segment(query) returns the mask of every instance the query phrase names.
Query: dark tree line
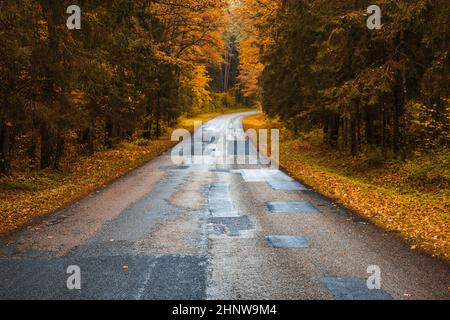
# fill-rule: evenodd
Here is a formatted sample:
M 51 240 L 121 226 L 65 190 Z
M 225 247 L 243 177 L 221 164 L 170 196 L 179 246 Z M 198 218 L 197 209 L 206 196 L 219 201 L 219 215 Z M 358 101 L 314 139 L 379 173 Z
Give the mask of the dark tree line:
M 201 64 L 216 65 L 220 71 L 220 64 L 207 55 L 219 56 L 222 45 L 221 30 L 223 21 L 217 17 L 223 16 L 224 0 L 204 0 L 200 5 L 195 1 L 107 0 L 81 0 L 76 3 L 82 10 L 82 30 L 69 30 L 66 26 L 68 15 L 65 11 L 72 1 L 34 0 L 2 0 L 0 4 L 0 174 L 11 173 L 11 161 L 12 157 L 25 159 L 30 169 L 58 168 L 63 155 L 69 149 L 77 154 L 92 155 L 96 150 L 113 147 L 122 140 L 137 136 L 147 139 L 157 138 L 163 134 L 164 128 L 174 122 L 181 114 L 208 107 L 211 99 L 208 90 L 208 75 L 201 72 L 194 72 Z M 197 107 L 194 103 L 199 100 L 209 102 Z M 207 53 L 199 56 L 200 51 Z
M 296 133 L 321 128 L 326 145 L 354 154 L 375 150 L 386 158 L 390 155 L 401 158 L 407 157 L 414 151 L 440 150 L 450 146 L 450 58 L 449 51 L 450 23 L 450 2 L 445 0 L 420 0 L 414 1 L 400 0 L 364 1 L 284 0 L 269 21 L 269 25 L 262 26 L 271 38 L 270 44 L 262 48 L 265 68 L 260 83 L 263 89 L 263 104 L 266 112 L 271 115 L 279 115 Z M 366 25 L 368 7 L 373 4 L 380 5 L 382 12 L 382 30 L 369 30 Z

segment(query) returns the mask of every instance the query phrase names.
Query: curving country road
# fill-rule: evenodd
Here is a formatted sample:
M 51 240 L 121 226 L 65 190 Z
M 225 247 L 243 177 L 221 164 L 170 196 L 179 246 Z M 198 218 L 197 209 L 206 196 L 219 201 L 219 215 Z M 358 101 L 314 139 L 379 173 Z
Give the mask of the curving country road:
M 0 299 L 449 299 L 450 271 L 448 264 L 411 250 L 407 244 L 354 214 L 336 206 L 332 202 L 290 178 L 281 171 L 273 172 L 261 164 L 251 166 L 219 163 L 218 158 L 235 159 L 238 153 L 234 148 L 219 148 L 229 137 L 230 132 L 242 137 L 242 119 L 250 113 L 220 116 L 204 125 L 202 134 L 215 137 L 202 144 L 206 161 L 200 164 L 185 163 L 174 165 L 169 152 L 145 165 L 105 188 L 61 211 L 38 221 L 24 229 L 0 240 Z M 68 290 L 68 266 L 79 266 L 81 273 L 81 290 Z M 380 271 L 381 289 L 369 290 L 367 286 L 368 269 L 372 272 Z M 247 147 L 246 153 L 256 149 L 244 142 Z

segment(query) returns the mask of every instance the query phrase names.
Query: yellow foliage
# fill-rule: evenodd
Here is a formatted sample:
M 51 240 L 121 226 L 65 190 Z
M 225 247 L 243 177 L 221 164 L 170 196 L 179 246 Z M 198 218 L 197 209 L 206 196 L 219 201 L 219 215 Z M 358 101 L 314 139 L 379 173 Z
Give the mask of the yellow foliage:
M 261 58 L 261 49 L 270 44 L 270 20 L 273 15 L 280 6 L 282 1 L 266 0 L 245 0 L 235 3 L 232 7 L 232 12 L 236 20 L 240 22 L 242 36 L 239 42 L 240 59 L 239 72 L 239 80 L 243 87 L 243 92 L 246 97 L 260 97 L 260 89 L 258 85 L 258 80 L 264 68 Z
M 218 63 L 222 61 L 222 53 L 224 46 L 222 35 L 227 22 L 227 1 L 223 0 L 172 0 L 167 2 L 153 3 L 148 9 L 151 14 L 159 19 L 164 26 L 165 31 L 160 45 L 155 48 L 158 58 L 165 62 L 176 64 L 183 68 L 192 64 L 206 61 Z

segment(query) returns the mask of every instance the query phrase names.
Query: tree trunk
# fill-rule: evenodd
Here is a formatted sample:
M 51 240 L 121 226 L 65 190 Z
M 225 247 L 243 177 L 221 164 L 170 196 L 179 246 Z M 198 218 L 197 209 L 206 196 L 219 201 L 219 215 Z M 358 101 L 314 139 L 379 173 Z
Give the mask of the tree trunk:
M 95 135 L 96 125 L 96 119 L 97 119 L 96 115 L 94 111 L 91 111 L 90 123 L 89 124 L 87 138 L 87 154 L 90 156 L 94 155 L 95 151 L 95 139 L 96 133 Z M 94 106 L 91 107 L 94 108 Z
M 144 128 L 143 138 L 149 140 L 152 138 L 153 117 L 153 104 L 150 100 L 147 104 L 146 111 L 146 115 L 145 119 Z
M 59 169 L 59 164 L 63 154 L 65 145 L 65 139 L 63 136 L 59 136 L 56 145 L 55 156 L 53 166 L 54 169 Z
M 111 149 L 112 147 L 113 149 L 113 136 L 114 126 L 111 120 L 110 119 L 106 119 L 105 126 L 105 132 L 106 130 L 105 138 L 105 142 L 104 142 L 107 147 Z
M 323 143 L 326 145 L 330 145 L 331 142 L 330 137 L 330 130 L 331 116 L 330 116 L 324 121 L 323 126 Z M 295 134 L 297 137 L 298 132 L 297 125 L 295 125 Z
M 1 145 L 0 152 L 0 174 L 2 174 L 6 175 L 10 174 L 10 155 L 11 133 L 11 127 L 7 125 L 1 125 L 0 128 L 0 141 Z
M 40 164 L 40 168 L 43 169 L 48 168 L 52 163 L 53 146 L 52 141 L 51 135 L 47 126 L 48 125 L 42 124 L 40 129 L 41 141 L 41 149 Z
M 340 124 L 340 119 L 339 114 L 335 113 L 333 113 L 331 117 L 331 121 L 330 124 L 331 126 L 329 132 L 329 142 L 331 147 L 336 148 L 338 147 L 339 136 Z
M 27 151 L 29 159 L 30 159 L 29 170 L 32 171 L 36 169 L 36 157 L 37 145 L 38 141 L 36 131 L 34 127 L 34 125 L 32 129 L 31 140 L 30 145 Z
M 386 108 L 384 104 L 382 107 L 382 120 L 381 139 L 381 146 L 384 159 L 386 159 L 387 155 L 387 117 Z
M 345 152 L 347 152 L 348 148 L 348 120 L 347 118 L 343 118 L 343 144 Z
M 36 169 L 36 155 L 38 143 L 38 138 L 36 113 L 34 101 L 33 104 L 31 115 L 31 138 L 30 145 L 27 151 L 28 156 L 30 161 L 29 166 L 29 170 L 32 171 Z M 33 97 L 33 102 L 34 100 L 34 95 Z
M 350 146 L 351 154 L 352 156 L 356 156 L 358 152 L 358 148 L 357 131 L 357 118 L 356 114 L 352 114 L 350 122 Z
M 356 127 L 356 146 L 357 152 L 359 151 L 361 143 L 361 124 L 360 117 L 361 119 L 360 105 L 360 101 L 357 101 L 356 104 L 356 111 L 355 115 Z
M 157 138 L 160 138 L 162 133 L 161 131 L 161 127 L 160 123 L 161 119 L 161 103 L 160 92 L 158 92 L 157 100 L 156 117 L 156 130 L 155 134 Z
M 375 140 L 374 130 L 373 119 L 373 112 L 372 108 L 368 107 L 366 109 L 365 116 L 366 114 L 365 124 L 366 142 L 370 145 L 374 144 Z
M 398 156 L 401 152 L 401 145 L 402 141 L 401 132 L 401 118 L 403 117 L 404 109 L 404 96 L 403 87 L 399 80 L 394 89 L 394 97 L 393 120 L 393 152 Z
M 151 140 L 152 138 L 152 116 L 150 115 L 146 121 L 144 127 L 144 129 L 143 138 L 147 140 Z

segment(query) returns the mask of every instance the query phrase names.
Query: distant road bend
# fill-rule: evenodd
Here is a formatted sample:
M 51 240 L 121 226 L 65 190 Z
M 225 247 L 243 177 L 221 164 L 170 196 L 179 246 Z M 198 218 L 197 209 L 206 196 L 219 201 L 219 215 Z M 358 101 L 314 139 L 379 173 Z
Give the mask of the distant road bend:
M 202 144 L 209 163 L 174 165 L 169 152 L 127 175 L 100 191 L 7 237 L 0 239 L 0 298 L 5 299 L 449 299 L 450 269 L 448 264 L 411 250 L 407 244 L 352 213 L 337 207 L 324 197 L 310 190 L 280 171 L 273 174 L 263 165 L 249 166 L 216 164 L 219 139 Z M 218 117 L 204 125 L 204 132 L 227 139 L 226 130 L 242 133 L 242 120 L 249 112 Z M 68 266 L 78 266 L 81 272 L 81 290 L 68 290 Z M 369 272 L 380 271 L 381 289 L 368 290 L 367 279 L 374 274 Z M 234 157 L 236 150 L 228 150 L 226 156 Z

